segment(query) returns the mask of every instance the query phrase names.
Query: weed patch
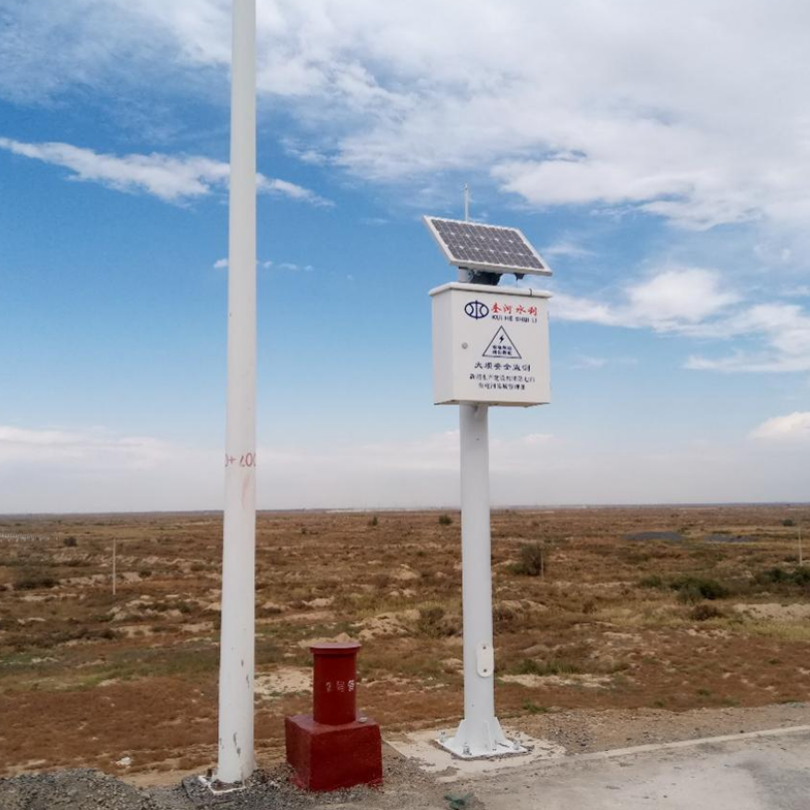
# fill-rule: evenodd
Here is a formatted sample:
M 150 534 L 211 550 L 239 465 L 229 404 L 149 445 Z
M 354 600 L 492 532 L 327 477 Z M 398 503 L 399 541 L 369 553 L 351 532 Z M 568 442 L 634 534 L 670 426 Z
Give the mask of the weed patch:
M 14 582 L 14 589 L 19 590 L 50 589 L 55 587 L 59 584 L 59 580 L 51 576 L 32 572 L 25 572 Z
M 538 543 L 523 544 L 519 550 L 519 560 L 508 568 L 513 574 L 537 577 L 544 574 L 546 565 L 546 553 L 542 544 Z
M 810 568 L 803 566 L 789 571 L 779 567 L 774 567 L 759 573 L 755 578 L 755 583 L 764 587 L 789 589 L 793 588 L 810 589 Z
M 717 618 L 723 618 L 725 614 L 715 606 L 704 602 L 695 606 L 690 612 L 690 618 L 696 621 L 705 621 Z
M 730 589 L 716 580 L 687 575 L 673 580 L 669 583 L 669 587 L 677 592 L 679 601 L 687 603 L 693 603 L 704 599 L 709 600 L 724 599 L 731 595 Z
M 528 700 L 523 703 L 523 710 L 527 713 L 532 715 L 549 713 L 549 707 L 538 705 Z
M 533 659 L 523 659 L 518 665 L 516 669 L 516 674 L 544 676 L 556 675 L 560 676 L 578 674 L 582 672 L 581 667 L 574 663 L 564 659 L 552 658 L 546 661 L 540 662 Z
M 431 607 L 420 609 L 416 627 L 417 633 L 422 636 L 434 639 L 456 635 L 461 631 L 458 623 L 447 617 L 444 609 L 437 606 Z

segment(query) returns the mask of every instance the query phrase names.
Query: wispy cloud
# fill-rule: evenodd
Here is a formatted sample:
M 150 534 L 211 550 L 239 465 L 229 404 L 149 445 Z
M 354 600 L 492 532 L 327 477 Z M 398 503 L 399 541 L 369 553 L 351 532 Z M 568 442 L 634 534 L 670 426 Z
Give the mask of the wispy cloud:
M 110 155 L 64 143 L 25 143 L 0 136 L 0 148 L 14 154 L 71 170 L 68 180 L 95 182 L 118 191 L 150 194 L 166 202 L 179 203 L 206 196 L 227 186 L 230 173 L 229 164 L 197 156 L 176 156 L 156 153 L 148 154 Z M 319 206 L 330 206 L 332 203 L 309 189 L 284 180 L 268 178 L 260 174 L 257 178 L 257 191 Z
M 751 432 L 750 437 L 761 440 L 783 442 L 810 442 L 810 412 L 794 412 L 794 413 L 769 419 L 764 422 Z
M 554 257 L 559 256 L 575 258 L 581 258 L 595 255 L 593 251 L 586 248 L 571 241 L 564 240 L 548 245 L 541 250 L 544 256 Z
M 459 432 L 454 430 L 409 440 L 387 441 L 350 446 L 337 444 L 318 451 L 313 450 L 288 452 L 272 448 L 259 449 L 262 458 L 285 469 L 300 469 L 305 476 L 305 470 L 324 469 L 341 469 L 347 474 L 362 472 L 376 472 L 383 475 L 390 472 L 413 473 L 457 472 L 459 461 Z M 559 441 L 550 433 L 532 433 L 510 440 L 495 438 L 491 439 L 491 466 L 495 473 L 536 471 L 544 464 L 543 457 L 535 454 L 534 449 Z
M 697 355 L 689 357 L 685 367 L 692 369 L 726 372 L 762 372 L 766 373 L 801 372 L 810 370 L 810 317 L 799 305 L 776 303 L 753 305 L 718 323 L 706 325 L 703 330 L 705 335 L 728 338 L 752 336 L 760 340 L 764 345 L 762 349 L 753 351 L 736 350 L 729 354 L 714 358 Z
M 580 370 L 595 370 L 604 368 L 610 366 L 635 366 L 638 362 L 636 358 L 628 357 L 597 357 L 586 355 L 579 355 L 570 367 Z
M 644 279 L 623 288 L 621 298 L 617 303 L 573 296 L 556 292 L 552 300 L 552 314 L 561 320 L 588 322 L 611 326 L 622 326 L 630 328 L 651 328 L 659 332 L 684 331 L 727 309 L 741 299 L 736 293 L 724 289 L 720 273 L 711 269 L 675 266 L 662 269 Z
M 281 195 L 297 201 L 306 202 L 316 206 L 331 207 L 335 204 L 311 190 L 290 182 L 278 179 L 273 179 L 258 175 L 257 180 L 257 191 L 267 193 Z
M 58 465 L 77 465 L 84 470 L 132 470 L 153 468 L 169 458 L 173 452 L 168 444 L 152 437 L 121 436 L 103 429 L 93 429 L 74 431 L 55 429 L 30 429 L 0 424 L 0 465 L 8 464 L 23 465 L 37 464 Z
M 798 414 L 765 430 L 763 439 L 734 447 L 712 443 L 684 444 L 673 436 L 671 449 L 626 441 L 622 452 L 535 432 L 508 439 L 492 436 L 493 501 L 500 504 L 529 504 L 620 502 L 664 502 L 801 499 L 806 497 L 806 441 L 797 442 L 806 432 L 810 413 Z M 150 437 L 131 438 L 101 429 L 74 430 L 0 426 L 0 512 L 95 511 L 170 509 L 219 509 L 222 502 L 222 454 L 218 446 L 199 448 L 171 445 Z M 458 503 L 458 431 L 373 442 L 306 443 L 304 435 L 258 447 L 258 497 L 260 508 L 297 508 L 453 505 Z M 774 452 L 774 448 L 795 446 L 801 452 Z M 783 443 L 769 436 L 794 436 Z
M 291 113 L 298 131 L 287 134 L 288 148 L 306 162 L 341 166 L 362 178 L 421 186 L 437 173 L 475 170 L 531 206 L 581 205 L 642 212 L 697 229 L 763 219 L 801 229 L 810 214 L 810 141 L 806 135 L 810 107 L 803 70 L 810 11 L 805 3 L 787 3 L 776 15 L 766 0 L 736 4 L 687 0 L 677 4 L 618 1 L 602 7 L 583 0 L 555 4 L 508 0 L 470 12 L 469 0 L 413 0 L 409 3 L 262 0 L 259 4 L 258 86 L 261 94 Z M 73 86 L 148 86 L 160 69 L 161 83 L 178 93 L 219 94 L 225 84 L 229 59 L 229 4 L 223 0 L 76 0 L 7 4 L 0 33 L 0 94 L 17 99 L 51 98 Z M 759 58 L 751 60 L 751 43 L 756 42 Z
M 739 349 L 719 357 L 691 356 L 685 362 L 686 369 L 728 372 L 800 372 L 810 370 L 810 316 L 798 304 L 776 303 L 749 303 L 737 291 L 726 289 L 720 272 L 702 268 L 675 267 L 665 269 L 622 289 L 617 300 L 597 300 L 556 292 L 551 303 L 552 316 L 562 320 L 636 329 L 650 329 L 656 332 L 724 342 L 734 338 L 749 338 L 759 342 L 759 348 L 746 351 Z
M 225 257 L 214 262 L 213 267 L 215 269 L 227 269 L 229 266 L 229 259 Z M 274 262 L 271 260 L 257 260 L 257 266 L 265 269 L 269 269 L 274 266 Z M 310 265 L 305 269 L 313 269 Z

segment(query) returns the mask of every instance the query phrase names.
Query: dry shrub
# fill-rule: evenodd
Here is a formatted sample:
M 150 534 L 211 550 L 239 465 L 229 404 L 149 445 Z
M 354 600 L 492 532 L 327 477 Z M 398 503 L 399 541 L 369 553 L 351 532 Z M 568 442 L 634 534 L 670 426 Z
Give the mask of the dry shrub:
M 660 575 L 650 575 L 639 580 L 638 585 L 641 588 L 658 589 L 665 587 L 665 583 L 663 579 Z
M 810 568 L 803 566 L 801 567 L 797 566 L 794 570 L 790 571 L 784 569 L 777 566 L 758 573 L 755 577 L 754 582 L 760 586 L 778 590 L 779 588 L 788 590 L 792 587 L 797 587 L 801 589 L 807 589 L 810 585 Z
M 34 571 L 23 571 L 14 584 L 14 590 L 30 590 L 44 588 L 50 589 L 55 587 L 59 584 L 59 580 L 51 576 L 42 574 Z
M 499 633 L 508 632 L 514 628 L 516 624 L 517 617 L 514 611 L 500 603 L 496 603 L 493 609 L 493 620 L 494 632 Z
M 518 562 L 509 567 L 513 574 L 530 576 L 540 576 L 545 571 L 545 551 L 542 544 L 536 542 L 522 545 L 519 550 L 519 558 Z
M 716 618 L 722 618 L 725 614 L 714 605 L 706 603 L 702 603 L 695 606 L 690 612 L 690 618 L 696 621 L 704 621 Z
M 391 578 L 388 574 L 382 573 L 377 573 L 372 577 L 371 582 L 377 590 L 383 590 L 389 587 L 391 583 Z
M 693 576 L 683 576 L 672 581 L 669 586 L 678 592 L 678 600 L 682 602 L 697 602 L 703 599 L 711 600 L 727 598 L 731 593 L 730 589 L 716 580 Z
M 545 661 L 539 662 L 533 659 L 525 659 L 521 661 L 516 670 L 518 674 L 522 674 L 544 676 L 554 675 L 561 676 L 581 673 L 582 669 L 579 665 L 569 660 L 558 658 L 552 658 Z
M 446 616 L 445 610 L 437 606 L 420 609 L 416 627 L 417 633 L 422 636 L 429 638 L 440 638 L 455 635 L 460 631 L 459 624 L 451 618 Z

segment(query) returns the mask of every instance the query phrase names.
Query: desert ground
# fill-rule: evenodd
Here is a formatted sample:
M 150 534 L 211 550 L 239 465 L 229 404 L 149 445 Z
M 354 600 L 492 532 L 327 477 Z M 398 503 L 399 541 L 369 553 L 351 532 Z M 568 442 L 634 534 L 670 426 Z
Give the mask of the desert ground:
M 557 740 L 573 751 L 645 743 L 672 729 L 724 733 L 748 717 L 761 725 L 807 722 L 810 687 L 810 568 L 800 564 L 799 528 L 810 527 L 810 506 L 778 506 L 583 508 L 494 511 L 492 520 L 498 712 L 503 724 Z M 0 776 L 54 768 L 91 767 L 147 784 L 208 768 L 215 763 L 221 544 L 221 514 L 184 514 L 0 517 Z M 460 519 L 454 511 L 395 512 L 260 512 L 257 529 L 257 634 L 256 733 L 258 762 L 269 768 L 283 759 L 283 716 L 310 710 L 310 642 L 349 638 L 361 640 L 359 704 L 390 736 L 420 727 L 453 727 L 462 714 Z M 116 594 L 112 593 L 112 547 L 116 548 Z

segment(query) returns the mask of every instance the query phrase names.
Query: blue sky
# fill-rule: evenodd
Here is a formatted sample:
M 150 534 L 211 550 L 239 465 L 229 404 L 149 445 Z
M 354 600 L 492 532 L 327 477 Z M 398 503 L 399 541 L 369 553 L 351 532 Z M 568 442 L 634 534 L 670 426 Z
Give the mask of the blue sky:
M 454 277 L 418 218 L 424 213 L 460 217 L 462 184 L 471 183 L 475 219 L 520 227 L 551 263 L 553 402 L 549 407 L 492 412 L 492 493 L 497 504 L 806 500 L 810 482 L 810 239 L 810 106 L 806 91 L 810 10 L 804 3 L 726 2 L 541 2 L 380 4 L 369 1 L 259 2 L 259 504 L 261 508 L 451 505 L 458 501 L 456 408 L 432 406 L 429 289 Z M 222 501 L 226 304 L 229 9 L 228 0 L 21 2 L 0 0 L 0 512 L 220 508 Z

